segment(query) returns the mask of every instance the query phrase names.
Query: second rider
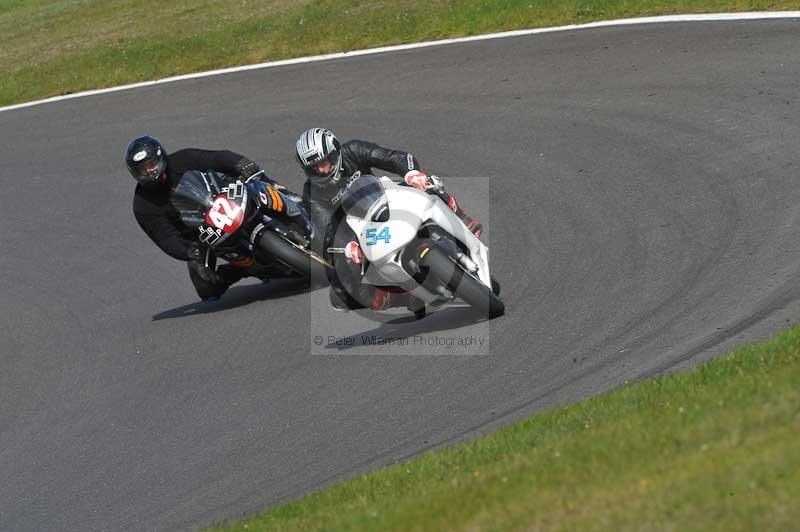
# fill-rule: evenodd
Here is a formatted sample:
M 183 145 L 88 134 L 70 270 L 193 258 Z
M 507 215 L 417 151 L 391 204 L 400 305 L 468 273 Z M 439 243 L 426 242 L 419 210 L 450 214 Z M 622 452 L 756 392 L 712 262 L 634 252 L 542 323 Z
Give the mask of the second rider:
M 480 237 L 482 226 L 478 221 L 468 216 L 458 203 L 453 195 L 446 192 L 440 179 L 423 173 L 416 157 L 407 152 L 385 148 L 371 142 L 360 140 L 351 140 L 342 144 L 330 129 L 312 128 L 303 132 L 296 141 L 296 157 L 307 178 L 303 191 L 303 200 L 320 236 L 332 234 L 330 224 L 340 204 L 350 178 L 356 174 L 372 174 L 374 168 L 402 176 L 405 184 L 440 197 L 476 236 Z M 355 299 L 349 287 L 355 286 L 354 279 L 339 279 L 343 275 L 348 277 L 357 275 L 360 268 L 338 267 L 328 273 L 331 284 L 331 301 L 334 307 L 341 309 L 370 307 L 376 309 L 408 305 L 408 294 L 374 288 L 370 305 L 360 293 Z M 344 245 L 347 261 L 354 265 L 362 264 L 363 254 L 354 239 Z

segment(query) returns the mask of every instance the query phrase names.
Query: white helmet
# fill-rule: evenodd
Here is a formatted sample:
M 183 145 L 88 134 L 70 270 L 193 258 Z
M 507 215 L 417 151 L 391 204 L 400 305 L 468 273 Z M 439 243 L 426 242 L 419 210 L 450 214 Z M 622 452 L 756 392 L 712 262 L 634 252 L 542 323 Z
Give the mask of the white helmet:
M 339 181 L 342 166 L 341 147 L 340 143 L 334 134 L 329 130 L 322 128 L 311 128 L 300 134 L 296 142 L 296 158 L 304 170 L 307 177 L 316 184 L 325 185 Z

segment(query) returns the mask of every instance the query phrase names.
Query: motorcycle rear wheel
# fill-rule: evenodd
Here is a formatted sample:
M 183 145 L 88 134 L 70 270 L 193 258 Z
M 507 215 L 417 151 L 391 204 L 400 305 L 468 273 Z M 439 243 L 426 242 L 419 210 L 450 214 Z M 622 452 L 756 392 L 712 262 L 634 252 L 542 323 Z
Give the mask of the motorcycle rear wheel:
M 282 236 L 270 230 L 263 231 L 258 240 L 258 245 L 259 251 L 277 260 L 303 276 L 316 279 L 324 279 L 325 275 L 323 266 L 316 258 L 312 257 L 313 252 L 304 250 L 291 242 Z

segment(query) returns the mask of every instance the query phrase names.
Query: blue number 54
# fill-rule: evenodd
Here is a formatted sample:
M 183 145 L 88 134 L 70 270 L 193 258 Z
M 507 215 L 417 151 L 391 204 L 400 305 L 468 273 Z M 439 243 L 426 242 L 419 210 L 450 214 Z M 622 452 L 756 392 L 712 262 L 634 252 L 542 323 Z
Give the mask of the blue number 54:
M 379 240 L 383 240 L 387 245 L 390 241 L 390 235 L 389 228 L 385 227 L 380 233 L 377 233 L 377 229 L 371 228 L 366 230 L 365 235 L 367 239 L 366 244 L 370 246 L 377 244 Z

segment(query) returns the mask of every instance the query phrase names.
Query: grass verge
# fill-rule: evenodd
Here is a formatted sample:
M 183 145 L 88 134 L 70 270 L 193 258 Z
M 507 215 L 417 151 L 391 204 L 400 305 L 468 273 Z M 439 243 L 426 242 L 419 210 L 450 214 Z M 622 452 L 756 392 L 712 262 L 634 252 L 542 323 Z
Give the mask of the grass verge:
M 0 34 L 4 35 L 0 53 L 0 105 L 181 74 L 257 62 L 448 37 L 625 17 L 678 13 L 780 10 L 798 9 L 800 1 L 772 0 L 424 0 L 239 0 L 235 3 L 222 0 L 5 0 L 0 3 Z
M 686 372 L 631 385 L 562 409 L 549 411 L 467 444 L 421 455 L 409 462 L 381 469 L 270 510 L 253 519 L 215 528 L 216 532 L 276 530 L 692 530 L 704 531 L 792 530 L 800 520 L 800 340 L 800 327 L 790 330 L 765 343 L 745 347 Z

